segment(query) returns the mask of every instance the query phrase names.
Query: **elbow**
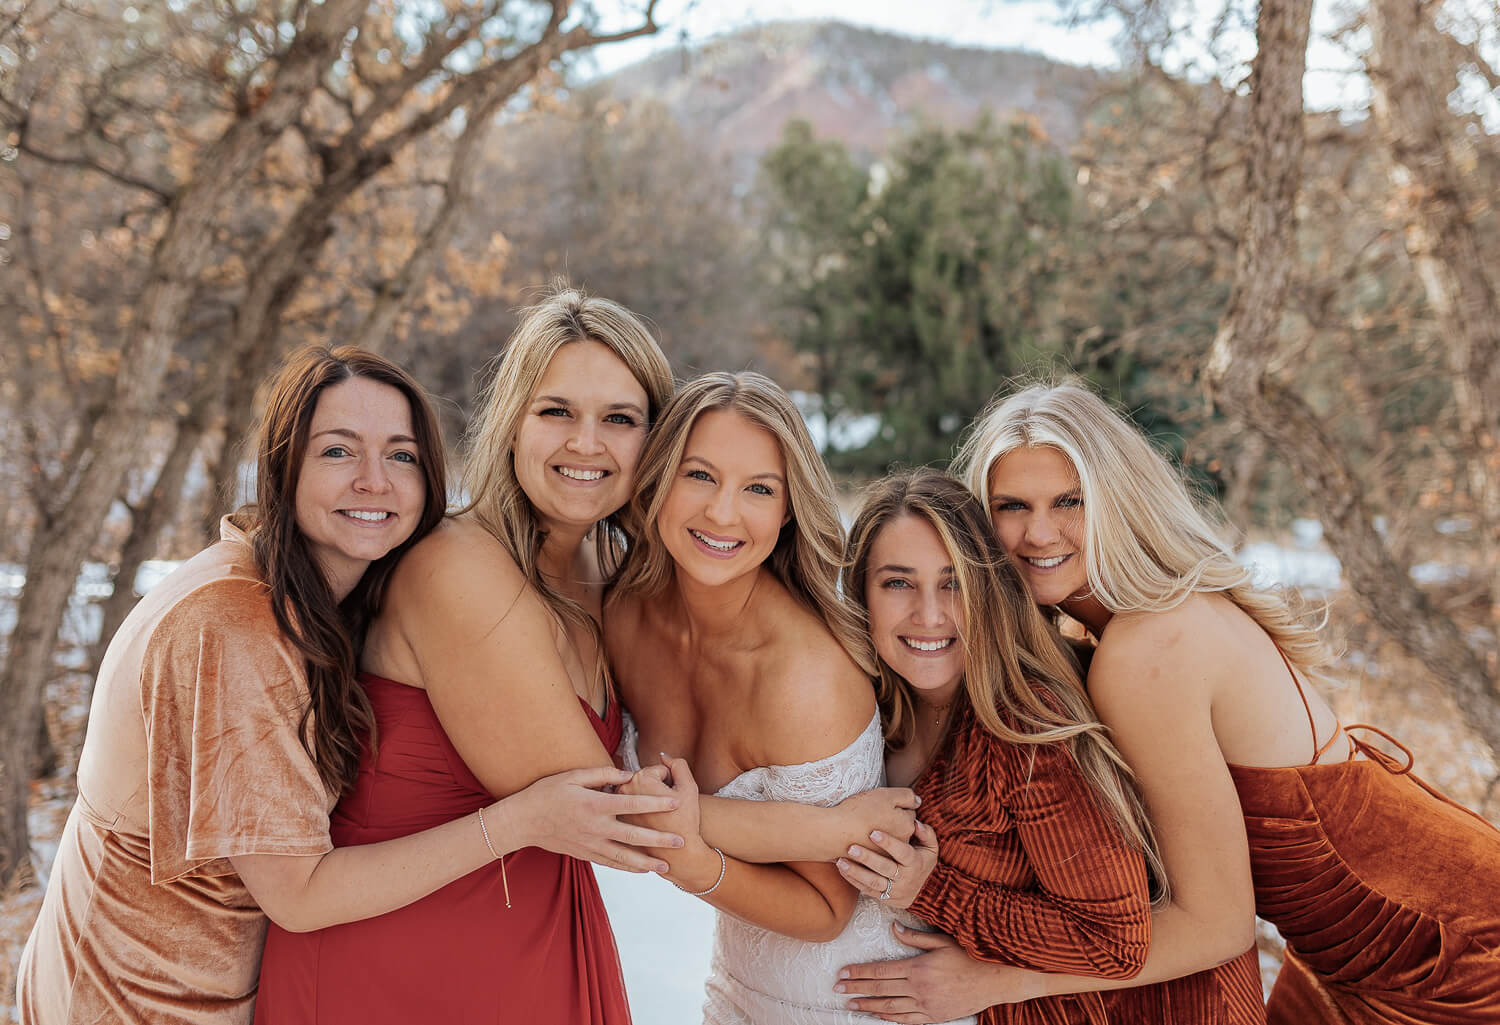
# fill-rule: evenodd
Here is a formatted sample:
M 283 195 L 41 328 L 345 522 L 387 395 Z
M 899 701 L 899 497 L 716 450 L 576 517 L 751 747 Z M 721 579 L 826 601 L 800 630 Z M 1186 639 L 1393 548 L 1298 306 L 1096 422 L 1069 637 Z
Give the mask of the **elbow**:
M 313 932 L 340 923 L 333 921 L 328 921 L 304 908 L 284 907 L 268 908 L 263 905 L 262 909 L 277 927 L 289 933 L 300 934 Z
M 1218 942 L 1212 945 L 1212 952 L 1215 959 L 1210 967 L 1216 967 L 1234 960 L 1242 955 L 1249 949 L 1255 946 L 1257 938 L 1254 915 L 1250 915 L 1225 922 L 1223 926 L 1217 933 Z
M 794 938 L 812 943 L 828 943 L 838 938 L 843 932 L 852 916 L 854 903 L 851 899 L 846 906 L 825 905 L 825 913 L 819 916 L 817 920 L 808 922 L 805 926 L 789 934 Z

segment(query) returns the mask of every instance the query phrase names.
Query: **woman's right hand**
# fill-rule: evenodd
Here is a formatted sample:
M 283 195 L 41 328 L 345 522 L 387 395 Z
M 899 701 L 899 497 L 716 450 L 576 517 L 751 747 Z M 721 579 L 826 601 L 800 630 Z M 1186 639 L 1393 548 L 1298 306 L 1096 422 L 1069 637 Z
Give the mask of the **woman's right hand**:
M 637 821 L 622 821 L 622 817 L 673 813 L 683 801 L 673 792 L 626 792 L 634 774 L 608 766 L 565 771 L 543 778 L 491 806 L 491 829 L 515 841 L 514 847 L 532 846 L 630 872 L 667 872 L 670 866 L 646 850 L 682 848 L 684 836 Z M 606 787 L 622 787 L 621 793 L 607 792 Z
M 906 788 L 884 787 L 852 795 L 833 807 L 834 814 L 838 817 L 837 846 L 831 847 L 825 860 L 833 861 L 843 856 L 850 845 L 867 843 L 871 832 L 879 832 L 902 841 L 909 841 L 915 829 L 916 811 L 921 799 L 910 789 Z

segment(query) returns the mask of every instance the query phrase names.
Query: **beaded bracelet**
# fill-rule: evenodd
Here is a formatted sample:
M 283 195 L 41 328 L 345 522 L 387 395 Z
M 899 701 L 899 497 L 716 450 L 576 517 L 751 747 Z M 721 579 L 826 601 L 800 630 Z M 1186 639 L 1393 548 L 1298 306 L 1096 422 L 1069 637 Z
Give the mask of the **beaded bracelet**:
M 484 842 L 493 859 L 499 860 L 500 864 L 505 905 L 507 909 L 512 908 L 508 885 L 508 879 L 506 875 L 504 856 L 497 853 L 491 842 L 483 816 L 483 807 L 478 810 L 478 818 Z
M 683 892 L 691 896 L 700 897 L 710 894 L 719 887 L 725 877 L 727 866 L 727 861 L 723 852 L 719 848 L 710 846 L 717 853 L 721 862 L 721 868 L 717 880 L 707 889 L 700 891 L 688 891 L 674 881 L 673 885 Z

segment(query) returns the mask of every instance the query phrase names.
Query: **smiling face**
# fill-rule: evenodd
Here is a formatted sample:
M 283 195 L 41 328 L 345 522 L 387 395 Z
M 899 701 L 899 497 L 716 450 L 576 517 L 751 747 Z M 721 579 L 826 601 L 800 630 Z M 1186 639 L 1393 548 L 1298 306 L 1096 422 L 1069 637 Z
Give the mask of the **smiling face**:
M 618 510 L 628 499 L 633 486 L 635 469 L 647 433 L 648 399 L 644 388 L 618 356 L 602 343 L 585 340 L 565 344 L 552 356 L 517 430 L 513 448 L 516 477 L 546 529 L 584 530 Z
M 699 416 L 691 429 L 681 459 L 657 517 L 656 527 L 679 572 L 702 584 L 713 587 L 755 571 L 770 555 L 789 516 L 785 459 L 775 436 L 735 411 L 710 410 Z
M 1084 511 L 1080 482 L 1068 457 L 1052 446 L 1016 448 L 994 461 L 988 480 L 988 510 L 998 538 L 1021 571 L 1035 600 L 1041 605 L 1059 605 L 1088 590 L 1084 542 Z
M 420 459 L 439 456 L 418 452 L 408 400 L 397 388 L 368 378 L 354 377 L 326 387 L 320 394 L 309 425 L 309 436 L 296 484 L 295 521 L 336 596 L 341 599 L 351 591 L 369 565 L 405 541 L 417 526 L 424 508 L 427 487 Z
M 865 598 L 872 641 L 878 655 L 930 703 L 947 703 L 955 693 L 965 670 L 965 654 L 961 635 L 963 613 L 952 561 L 935 526 L 919 516 L 905 513 L 880 528 L 870 545 Z

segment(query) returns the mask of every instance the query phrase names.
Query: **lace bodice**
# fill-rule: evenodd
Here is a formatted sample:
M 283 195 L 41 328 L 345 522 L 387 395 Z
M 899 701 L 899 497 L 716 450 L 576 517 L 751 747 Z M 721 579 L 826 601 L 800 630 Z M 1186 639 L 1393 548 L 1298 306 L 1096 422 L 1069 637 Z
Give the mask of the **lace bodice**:
M 918 952 L 896 940 L 890 928 L 894 919 L 919 930 L 927 927 L 916 919 L 861 894 L 844 932 L 828 943 L 811 943 L 774 933 L 722 912 L 718 913 L 712 967 L 704 1010 L 705 1025 L 847 1025 L 877 1023 L 881 1020 L 843 1008 L 847 996 L 833 992 L 837 971 L 846 964 L 906 957 Z M 746 800 L 786 801 L 827 807 L 884 783 L 883 739 L 878 713 L 853 743 L 829 757 L 795 765 L 756 766 L 731 780 L 714 796 Z M 628 711 L 619 752 L 626 769 L 640 769 L 636 748 L 639 734 Z M 971 1017 L 960 1021 L 970 1025 L 976 1020 Z

